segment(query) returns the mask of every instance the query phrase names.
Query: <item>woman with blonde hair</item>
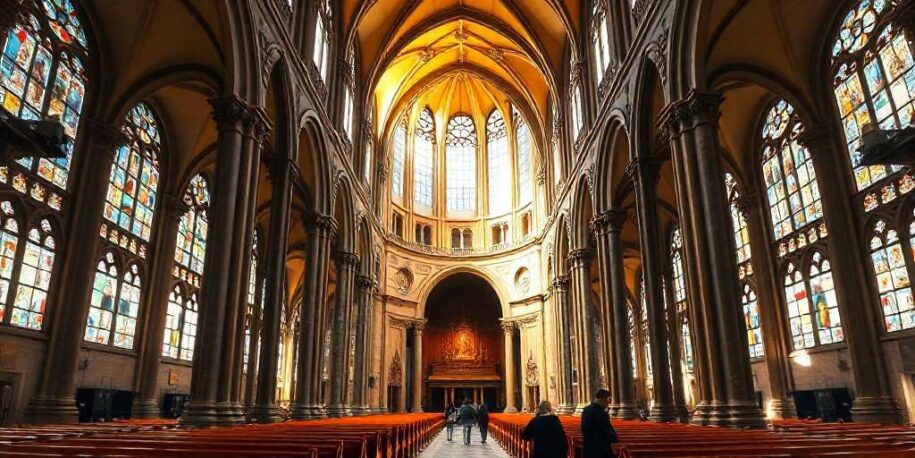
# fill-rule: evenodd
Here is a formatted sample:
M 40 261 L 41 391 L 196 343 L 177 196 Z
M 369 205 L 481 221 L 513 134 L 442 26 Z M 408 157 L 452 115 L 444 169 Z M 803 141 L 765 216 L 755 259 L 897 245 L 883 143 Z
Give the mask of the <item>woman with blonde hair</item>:
M 529 441 L 533 441 L 533 450 L 531 458 L 565 458 L 567 451 L 567 439 L 562 424 L 557 416 L 553 414 L 552 408 L 549 401 L 544 400 L 540 402 L 536 411 L 536 415 L 528 424 L 522 433 L 522 438 Z

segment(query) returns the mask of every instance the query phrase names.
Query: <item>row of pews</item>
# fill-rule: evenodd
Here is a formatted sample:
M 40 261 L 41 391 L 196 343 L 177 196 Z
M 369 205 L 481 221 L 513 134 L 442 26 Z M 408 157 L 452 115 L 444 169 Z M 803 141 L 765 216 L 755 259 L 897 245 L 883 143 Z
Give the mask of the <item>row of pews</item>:
M 774 422 L 769 429 L 745 430 L 716 427 L 704 427 L 681 424 L 662 424 L 634 421 L 613 421 L 620 440 L 615 449 L 620 458 L 667 457 L 831 457 L 893 458 L 915 457 L 915 427 L 848 423 L 842 424 L 794 420 Z M 518 458 L 528 458 L 530 454 L 530 443 L 521 439 L 521 432 L 531 417 L 524 414 L 491 414 L 490 433 L 511 456 Z M 570 443 L 569 458 L 581 457 L 582 439 L 579 417 L 561 416 L 561 420 Z
M 442 414 L 392 414 L 309 421 L 290 421 L 281 423 L 204 428 L 180 428 L 173 422 L 159 420 L 48 426 L 29 426 L 16 428 L 0 429 L 0 457 L 68 457 L 101 456 L 133 457 L 146 456 L 169 457 L 245 457 L 368 458 L 413 458 L 444 426 Z

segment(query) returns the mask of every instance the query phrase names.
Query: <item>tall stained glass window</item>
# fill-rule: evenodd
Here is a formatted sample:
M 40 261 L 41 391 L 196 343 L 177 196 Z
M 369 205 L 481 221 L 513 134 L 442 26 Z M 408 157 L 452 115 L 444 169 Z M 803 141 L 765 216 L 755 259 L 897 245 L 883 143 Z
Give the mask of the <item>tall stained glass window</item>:
M 398 197 L 402 197 L 404 192 L 403 188 L 404 184 L 403 180 L 404 176 L 406 140 L 406 126 L 401 122 L 398 123 L 394 130 L 392 142 L 393 155 L 392 174 L 392 195 Z
M 207 181 L 203 176 L 198 174 L 192 179 L 185 192 L 183 200 L 188 209 L 179 222 L 178 235 L 176 246 L 176 263 L 174 271 L 175 276 L 196 288 L 200 288 L 200 282 L 204 267 L 208 226 L 207 217 L 209 202 L 209 190 Z
M 740 187 L 734 176 L 730 173 L 725 173 L 724 179 L 727 192 L 732 226 L 734 236 L 736 251 L 736 258 L 738 269 L 738 278 L 743 279 L 753 274 L 753 269 L 751 259 L 752 255 L 751 251 L 748 227 L 744 213 L 740 207 L 739 202 L 741 196 Z
M 81 114 L 87 80 L 84 64 L 88 57 L 86 36 L 77 12 L 70 0 L 27 0 L 22 3 L 23 11 L 19 22 L 13 26 L 5 37 L 0 37 L 3 52 L 0 56 L 0 106 L 14 116 L 28 120 L 36 120 L 48 117 L 59 119 L 63 123 L 65 157 L 57 159 L 26 158 L 0 165 L 0 182 L 57 211 L 63 207 L 63 196 L 59 190 L 67 190 L 69 170 Z
M 892 2 L 884 0 L 861 0 L 846 14 L 833 47 L 833 57 L 834 91 L 850 161 L 858 190 L 865 190 L 896 170 L 888 170 L 886 166 L 861 167 L 860 140 L 866 128 L 901 129 L 912 125 L 915 114 L 915 69 L 913 65 L 912 44 L 901 30 L 892 23 Z
M 610 64 L 610 34 L 607 17 L 607 11 L 605 6 L 603 0 L 592 0 L 592 6 L 591 29 L 593 52 L 593 57 L 595 65 L 595 84 L 599 85 L 603 79 L 604 74 L 607 68 Z
M 258 230 L 255 229 L 252 248 L 250 268 L 249 272 L 247 290 L 247 304 L 244 343 L 243 364 L 243 372 L 247 372 L 249 361 L 255 356 L 250 354 L 251 346 L 250 348 L 252 330 L 251 327 L 252 321 L 255 317 L 260 315 L 259 307 L 257 302 L 258 269 L 259 247 L 260 239 Z
M 317 12 L 313 52 L 313 63 L 317 69 L 322 81 L 327 81 L 330 55 L 330 44 L 332 17 L 330 6 L 328 0 L 317 0 Z
M 373 144 L 370 138 L 365 141 L 364 149 L 363 168 L 363 178 L 366 183 L 371 184 L 372 178 L 373 156 Z
M 110 251 L 98 263 L 94 281 L 84 338 L 86 341 L 128 349 L 133 349 L 141 295 L 141 279 L 138 264 L 132 264 L 120 275 L 114 255 Z
M 498 108 L 492 110 L 488 118 L 486 131 L 487 139 L 488 167 L 488 188 L 489 212 L 491 216 L 506 214 L 511 210 L 512 197 L 511 160 L 509 153 L 509 147 L 507 130 L 504 118 Z
M 21 225 L 17 210 L 10 201 L 0 201 L 0 323 L 33 330 L 41 330 L 43 326 L 55 258 L 55 241 L 50 222 L 46 219 L 39 220 L 27 233 L 23 234 L 20 229 Z
M 803 271 L 793 263 L 789 263 L 784 278 L 784 285 L 788 311 L 789 323 L 793 344 L 795 350 L 828 344 L 842 342 L 844 338 L 829 260 L 821 252 L 815 251 L 807 272 Z
M 892 332 L 915 328 L 915 308 L 905 256 L 897 231 L 891 228 L 884 219 L 880 219 L 873 224 L 869 245 L 870 249 L 872 265 L 876 281 L 886 332 Z
M 583 111 L 581 89 L 580 85 L 577 81 L 573 81 L 571 92 L 572 133 L 573 142 L 576 142 L 581 132 L 583 125 Z
M 413 190 L 414 204 L 418 209 L 431 210 L 433 203 L 433 181 L 434 159 L 434 140 L 435 126 L 432 111 L 426 108 L 420 113 L 415 130 L 414 151 L 414 179 Z
M 449 212 L 472 212 L 476 210 L 476 132 L 472 117 L 460 114 L 452 117 L 448 124 L 446 139 L 446 192 L 447 208 Z
M 170 292 L 163 343 L 163 356 L 188 361 L 193 361 L 194 346 L 197 330 L 198 314 L 197 293 L 192 293 L 186 297 L 179 284 Z
M 517 149 L 518 187 L 519 185 L 519 204 L 523 206 L 532 201 L 532 184 L 531 155 L 532 141 L 529 128 L 520 112 L 513 108 L 513 115 Z
M 640 299 L 640 311 L 639 316 L 640 320 L 640 324 L 639 328 L 641 337 L 646 373 L 646 385 L 650 387 L 653 386 L 653 363 L 651 357 L 651 347 L 649 329 L 647 310 L 647 300 L 645 290 L 644 277 L 640 284 L 639 295 Z
M 756 292 L 748 283 L 742 283 L 741 301 L 748 338 L 748 344 L 749 354 L 751 358 L 758 358 L 764 356 L 764 352 L 760 320 Z

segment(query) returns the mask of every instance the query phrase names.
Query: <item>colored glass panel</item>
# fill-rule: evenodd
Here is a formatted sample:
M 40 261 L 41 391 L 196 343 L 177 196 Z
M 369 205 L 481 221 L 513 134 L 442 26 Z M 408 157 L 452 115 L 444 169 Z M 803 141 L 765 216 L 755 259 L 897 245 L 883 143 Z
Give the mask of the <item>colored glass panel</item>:
M 447 209 L 451 212 L 473 212 L 476 208 L 476 132 L 473 121 L 469 115 L 454 115 L 449 122 L 446 137 L 446 185 Z

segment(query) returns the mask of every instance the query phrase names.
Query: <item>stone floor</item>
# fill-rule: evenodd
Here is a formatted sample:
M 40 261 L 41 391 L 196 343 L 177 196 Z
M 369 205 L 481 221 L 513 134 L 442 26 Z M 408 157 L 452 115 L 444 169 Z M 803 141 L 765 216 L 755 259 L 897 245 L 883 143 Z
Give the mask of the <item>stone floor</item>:
M 483 458 L 487 457 L 508 458 L 508 456 L 498 444 L 490 437 L 485 445 L 481 443 L 481 436 L 478 428 L 474 427 L 472 431 L 471 445 L 464 445 L 462 439 L 462 430 L 458 425 L 454 430 L 453 441 L 447 441 L 447 436 L 445 428 L 441 432 L 424 451 L 420 453 L 420 458 Z

